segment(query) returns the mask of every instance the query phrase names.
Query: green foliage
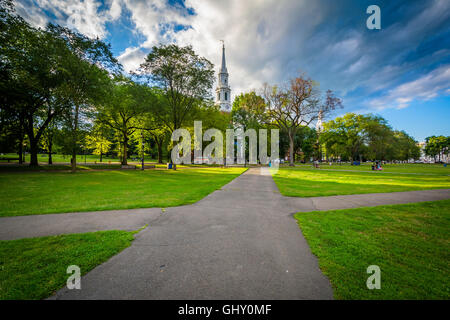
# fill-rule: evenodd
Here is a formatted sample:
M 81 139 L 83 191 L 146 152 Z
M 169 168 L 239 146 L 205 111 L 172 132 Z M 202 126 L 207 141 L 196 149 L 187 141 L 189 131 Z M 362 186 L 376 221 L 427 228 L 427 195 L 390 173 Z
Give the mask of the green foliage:
M 432 136 L 426 138 L 425 154 L 432 157 L 436 160 L 436 157 L 439 156 L 439 162 L 441 159 L 441 155 L 445 154 L 448 155 L 450 148 L 450 136 L 444 137 L 446 136 Z
M 267 120 L 266 106 L 264 98 L 258 95 L 253 91 L 247 93 L 242 93 L 235 97 L 232 108 L 231 115 L 233 122 L 242 126 L 244 130 L 249 128 L 258 129 L 262 127 L 266 124 Z
M 264 97 L 266 101 L 267 115 L 269 120 L 281 130 L 286 131 L 289 139 L 289 157 L 290 165 L 294 166 L 294 140 L 298 129 L 302 127 L 308 126 L 314 121 L 319 118 L 319 115 L 324 116 L 338 108 L 342 108 L 342 100 L 336 97 L 331 90 L 327 90 L 324 97 L 322 97 L 317 83 L 305 75 L 301 75 L 289 81 L 289 84 L 282 87 L 276 85 L 272 86 L 265 84 L 264 89 Z
M 401 160 L 418 159 L 420 156 L 420 150 L 415 140 L 403 131 L 393 131 L 384 118 L 370 114 L 366 115 L 360 115 L 352 113 L 348 113 L 343 116 L 324 123 L 324 129 L 320 137 L 320 143 L 326 146 L 327 153 L 330 158 L 337 158 L 353 160 L 367 159 L 376 160 Z
M 450 227 L 450 200 L 401 205 L 397 205 L 318 212 L 297 213 L 295 217 L 313 253 L 318 257 L 320 268 L 331 281 L 336 299 L 449 299 L 448 280 L 450 273 L 450 245 L 448 237 L 448 231 Z M 379 265 L 381 272 L 381 289 L 369 290 L 366 285 L 366 281 L 369 276 L 366 271 L 369 265 Z
M 191 46 L 184 47 L 180 47 L 174 44 L 155 46 L 140 67 L 139 71 L 141 75 L 147 76 L 151 82 L 158 85 L 162 93 L 163 103 L 155 107 L 153 111 L 156 117 L 167 126 L 170 131 L 180 128 L 194 113 L 200 102 L 211 97 L 211 90 L 214 79 L 213 65 L 206 58 L 200 57 L 193 51 Z
M 109 99 L 102 104 L 99 108 L 98 119 L 99 122 L 112 128 L 117 133 L 121 146 L 122 164 L 126 165 L 128 153 L 127 150 L 130 137 L 136 130 L 143 129 L 143 120 L 153 104 L 155 97 L 148 87 L 135 83 L 130 80 L 123 77 L 119 77 L 111 89 Z
M 35 29 L 19 16 L 15 15 L 12 8 L 0 12 L 0 22 L 2 27 L 0 37 L 0 93 L 3 99 L 2 112 L 9 120 L 17 120 L 16 128 L 27 133 L 30 144 L 31 160 L 31 165 L 37 165 L 37 155 L 42 135 L 53 120 L 58 117 L 64 117 L 72 134 L 72 143 L 75 154 L 78 140 L 77 133 L 81 109 L 96 102 L 100 98 L 105 96 L 104 92 L 109 80 L 107 68 L 111 70 L 118 65 L 108 46 L 99 40 L 90 39 L 83 35 L 62 27 L 50 24 L 44 29 Z

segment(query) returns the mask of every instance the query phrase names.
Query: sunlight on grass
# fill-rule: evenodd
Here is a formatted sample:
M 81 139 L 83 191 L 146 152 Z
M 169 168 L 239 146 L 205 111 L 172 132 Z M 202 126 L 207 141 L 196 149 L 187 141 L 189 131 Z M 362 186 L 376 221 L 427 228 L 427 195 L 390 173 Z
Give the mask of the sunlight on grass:
M 297 213 L 295 217 L 313 253 L 318 257 L 321 270 L 328 276 L 333 286 L 335 298 L 340 299 L 450 299 L 448 280 L 450 276 L 450 242 L 448 236 L 450 225 L 450 200 L 439 201 L 400 205 L 396 205 L 305 213 Z M 368 290 L 366 286 L 368 276 L 366 272 L 368 265 L 378 265 L 381 270 L 381 290 Z
M 74 173 L 62 172 L 43 173 L 39 172 L 19 173 L 0 173 L 1 200 L 0 216 L 8 216 L 86 211 L 156 207 L 167 207 L 193 203 L 197 201 L 231 181 L 246 170 L 245 168 L 197 168 L 172 171 L 174 170 L 159 170 L 95 171 L 87 171 Z
M 296 168 L 280 168 L 277 174 L 274 175 L 274 179 L 281 193 L 286 196 L 296 196 L 305 197 L 322 196 L 369 193 L 391 192 L 430 189 L 450 188 L 450 177 L 445 175 L 430 175 L 410 174 L 406 175 L 391 173 L 353 172 L 340 171 L 312 170 L 294 167 Z

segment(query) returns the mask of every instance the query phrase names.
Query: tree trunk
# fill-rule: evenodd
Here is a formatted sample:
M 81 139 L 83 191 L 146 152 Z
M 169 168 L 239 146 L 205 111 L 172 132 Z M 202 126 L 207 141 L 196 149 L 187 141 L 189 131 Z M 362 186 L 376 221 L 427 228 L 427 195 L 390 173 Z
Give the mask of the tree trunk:
M 21 131 L 19 138 L 19 148 L 18 152 L 19 156 L 19 164 L 23 164 L 23 141 L 24 139 L 23 134 Z
M 72 147 L 72 151 L 71 166 L 71 170 L 72 172 L 76 172 L 76 147 L 74 147 L 73 149 Z
M 52 143 L 53 142 L 49 141 L 48 148 L 48 164 L 51 165 L 52 165 Z
M 78 117 L 79 113 L 79 107 L 77 104 L 75 107 L 75 113 L 74 118 L 73 129 L 72 136 L 73 134 L 72 148 L 72 152 L 71 169 L 72 173 L 76 172 L 76 153 L 77 149 L 76 145 L 77 143 Z
M 102 154 L 103 156 L 102 149 L 102 145 L 100 148 L 100 162 L 102 162 Z
M 127 165 L 127 146 L 128 138 L 126 133 L 123 134 L 124 139 L 123 146 L 122 165 Z
M 289 166 L 294 166 L 294 134 L 291 132 L 288 133 L 289 139 Z
M 36 167 L 37 165 L 38 167 L 38 140 L 33 137 L 31 137 L 29 138 L 30 142 L 30 166 Z
M 157 141 L 158 157 L 158 163 L 162 164 L 163 163 L 162 158 L 162 141 L 158 143 Z

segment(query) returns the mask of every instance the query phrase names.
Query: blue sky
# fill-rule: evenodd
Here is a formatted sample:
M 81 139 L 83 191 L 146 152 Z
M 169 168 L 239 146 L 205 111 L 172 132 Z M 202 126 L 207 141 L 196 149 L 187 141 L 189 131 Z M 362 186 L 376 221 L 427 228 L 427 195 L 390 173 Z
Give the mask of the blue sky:
M 405 130 L 419 141 L 430 135 L 450 135 L 449 123 L 450 115 L 450 0 L 392 1 L 358 0 L 352 1 L 260 0 L 168 0 L 141 1 L 137 0 L 17 0 L 17 11 L 34 25 L 43 26 L 49 21 L 69 26 L 89 36 L 97 36 L 112 44 L 113 51 L 127 70 L 136 70 L 152 46 L 161 43 L 191 44 L 196 52 L 206 57 L 218 67 L 220 60 L 220 40 L 226 40 L 227 63 L 233 95 L 261 87 L 263 83 L 282 83 L 302 71 L 318 82 L 322 90 L 331 89 L 343 98 L 345 108 L 332 116 L 346 112 L 375 113 L 385 117 L 395 129 Z M 366 26 L 366 8 L 373 3 L 381 8 L 381 30 L 369 30 Z

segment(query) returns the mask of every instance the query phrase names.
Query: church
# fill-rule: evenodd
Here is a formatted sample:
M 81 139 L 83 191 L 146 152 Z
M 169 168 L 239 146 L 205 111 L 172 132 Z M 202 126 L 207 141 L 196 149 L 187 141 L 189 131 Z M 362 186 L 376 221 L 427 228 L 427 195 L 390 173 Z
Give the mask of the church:
M 218 84 L 216 90 L 216 100 L 215 104 L 220 105 L 220 109 L 224 111 L 231 111 L 231 91 L 228 80 L 228 72 L 226 67 L 225 52 L 225 47 L 223 42 L 222 51 L 222 60 L 221 67 L 218 74 Z

